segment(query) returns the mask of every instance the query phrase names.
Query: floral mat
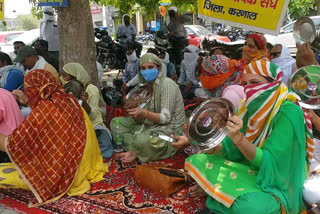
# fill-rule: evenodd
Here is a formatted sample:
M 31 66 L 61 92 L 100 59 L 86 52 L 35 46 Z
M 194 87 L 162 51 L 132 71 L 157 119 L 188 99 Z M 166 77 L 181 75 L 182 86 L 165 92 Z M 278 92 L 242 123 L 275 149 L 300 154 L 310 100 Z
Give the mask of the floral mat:
M 106 161 L 109 165 L 109 171 L 103 181 L 93 184 L 91 190 L 85 194 L 73 197 L 65 197 L 55 202 L 36 208 L 28 209 L 27 205 L 33 197 L 32 193 L 27 191 L 14 189 L 10 190 L 0 190 L 0 194 L 4 197 L 0 201 L 1 205 L 9 209 L 13 209 L 23 213 L 41 214 L 52 213 L 62 213 L 66 214 L 73 213 L 92 213 L 96 214 L 117 213 L 125 214 L 126 213 L 145 213 L 178 214 L 197 213 L 205 208 L 205 200 L 196 200 L 190 197 L 187 187 L 169 197 L 165 197 L 141 186 L 137 185 L 134 178 L 134 170 L 136 165 L 142 163 L 137 163 L 127 166 L 122 165 L 120 161 L 114 156 Z M 168 159 L 154 162 L 154 164 L 160 164 L 172 168 L 182 168 L 186 157 L 183 153 L 179 153 Z

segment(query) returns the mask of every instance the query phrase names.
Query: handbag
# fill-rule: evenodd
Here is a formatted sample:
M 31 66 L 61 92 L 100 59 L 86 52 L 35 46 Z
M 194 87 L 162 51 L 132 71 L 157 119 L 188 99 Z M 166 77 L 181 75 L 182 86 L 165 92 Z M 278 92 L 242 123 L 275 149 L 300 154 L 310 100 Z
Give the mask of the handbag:
M 166 168 L 161 166 L 155 165 L 137 165 L 135 172 L 135 179 L 138 184 L 150 189 L 155 192 L 167 197 L 168 196 L 178 191 L 184 187 L 187 183 L 185 180 L 185 173 L 183 169 L 179 169 L 181 170 Z

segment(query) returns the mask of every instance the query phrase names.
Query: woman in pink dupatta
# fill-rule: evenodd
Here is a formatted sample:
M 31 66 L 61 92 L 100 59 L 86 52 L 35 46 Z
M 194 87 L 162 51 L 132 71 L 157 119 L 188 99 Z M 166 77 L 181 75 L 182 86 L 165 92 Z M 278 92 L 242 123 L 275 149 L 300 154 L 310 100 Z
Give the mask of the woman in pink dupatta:
M 15 129 L 19 127 L 19 126 L 23 121 L 24 119 L 22 115 L 19 107 L 13 95 L 8 91 L 4 89 L 0 88 L 0 134 L 6 135 L 7 136 L 11 134 Z

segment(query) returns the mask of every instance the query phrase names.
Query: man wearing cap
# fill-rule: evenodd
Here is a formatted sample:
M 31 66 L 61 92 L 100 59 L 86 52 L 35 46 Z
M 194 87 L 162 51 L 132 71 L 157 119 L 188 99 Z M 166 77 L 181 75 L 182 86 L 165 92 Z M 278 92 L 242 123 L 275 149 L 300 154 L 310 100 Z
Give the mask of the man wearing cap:
M 43 20 L 41 21 L 40 28 L 40 39 L 47 41 L 49 45 L 48 50 L 50 54 L 55 55 L 58 59 L 59 57 L 59 32 L 53 9 L 52 7 L 44 7 L 43 10 Z
M 167 20 L 167 26 L 169 37 L 170 40 L 173 45 L 173 49 L 175 52 L 174 54 L 176 58 L 176 64 L 181 64 L 182 58 L 183 60 L 182 50 L 188 45 L 187 34 L 186 30 L 184 26 L 184 23 L 191 21 L 191 18 L 187 16 L 183 15 L 179 15 L 177 12 L 177 8 L 172 6 L 171 6 L 168 11 L 169 16 Z
M 46 62 L 44 58 L 38 55 L 36 51 L 30 46 L 27 46 L 27 45 L 20 48 L 17 53 L 17 56 L 14 61 L 22 64 L 26 69 L 26 75 L 29 71 L 37 69 L 41 69 L 49 71 L 55 78 L 58 84 L 59 83 L 60 83 L 59 75 L 55 68 L 53 66 Z

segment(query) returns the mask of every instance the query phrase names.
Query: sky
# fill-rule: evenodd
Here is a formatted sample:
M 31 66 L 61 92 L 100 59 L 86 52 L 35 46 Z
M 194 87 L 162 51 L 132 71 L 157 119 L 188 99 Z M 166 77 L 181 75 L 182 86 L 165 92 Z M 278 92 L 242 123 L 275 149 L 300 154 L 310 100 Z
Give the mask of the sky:
M 5 17 L 8 18 L 13 18 L 18 15 L 25 14 L 30 14 L 31 9 L 31 5 L 29 4 L 29 0 L 5 0 Z M 14 13 L 13 11 L 15 10 L 16 12 Z

